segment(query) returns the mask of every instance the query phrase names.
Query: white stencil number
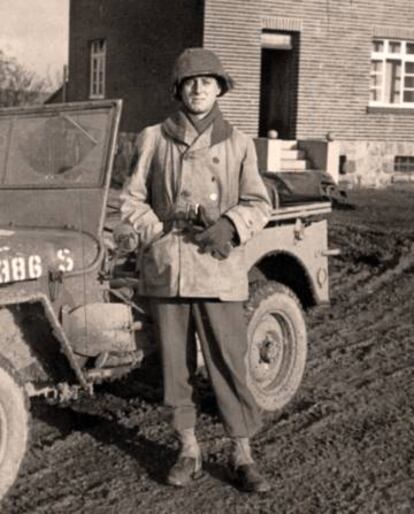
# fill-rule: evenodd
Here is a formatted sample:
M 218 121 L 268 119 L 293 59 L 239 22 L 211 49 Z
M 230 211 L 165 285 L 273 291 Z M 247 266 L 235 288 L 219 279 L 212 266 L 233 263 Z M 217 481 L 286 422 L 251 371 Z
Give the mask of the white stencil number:
M 19 281 L 23 281 L 27 279 L 34 279 L 39 278 L 42 274 L 42 261 L 40 255 L 31 255 L 26 258 L 21 256 L 0 259 L 0 284 Z
M 23 257 L 15 257 L 11 259 L 11 274 L 14 280 L 17 281 L 25 280 L 26 277 L 25 260 Z
M 42 274 L 42 264 L 41 257 L 38 255 L 30 255 L 28 259 L 28 273 L 30 278 L 39 278 Z
M 10 263 L 8 259 L 1 259 L 0 262 L 0 283 L 6 283 L 11 281 L 10 270 Z

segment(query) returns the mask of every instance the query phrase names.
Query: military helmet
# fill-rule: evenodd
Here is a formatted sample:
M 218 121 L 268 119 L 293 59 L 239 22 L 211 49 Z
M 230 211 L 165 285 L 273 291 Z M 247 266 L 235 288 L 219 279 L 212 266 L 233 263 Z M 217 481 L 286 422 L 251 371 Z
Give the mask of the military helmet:
M 188 48 L 179 55 L 174 64 L 172 74 L 172 88 L 173 96 L 178 99 L 180 98 L 180 86 L 183 80 L 196 76 L 212 76 L 216 78 L 220 86 L 222 92 L 217 96 L 221 96 L 234 87 L 234 81 L 224 69 L 218 57 L 213 51 L 202 48 Z

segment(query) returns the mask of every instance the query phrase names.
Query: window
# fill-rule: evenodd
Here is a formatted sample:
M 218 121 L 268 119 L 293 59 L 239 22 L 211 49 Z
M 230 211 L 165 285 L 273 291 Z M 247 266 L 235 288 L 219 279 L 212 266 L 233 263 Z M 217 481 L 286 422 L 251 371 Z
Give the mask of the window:
M 414 156 L 395 156 L 394 161 L 394 171 L 397 172 L 414 172 Z
M 371 58 L 370 87 L 370 105 L 378 106 L 407 107 L 414 107 L 414 41 L 408 41 L 385 39 L 375 39 L 373 42 Z
M 98 39 L 90 42 L 90 90 L 89 97 L 92 99 L 101 99 L 105 97 L 105 76 L 106 54 L 106 41 L 103 39 Z

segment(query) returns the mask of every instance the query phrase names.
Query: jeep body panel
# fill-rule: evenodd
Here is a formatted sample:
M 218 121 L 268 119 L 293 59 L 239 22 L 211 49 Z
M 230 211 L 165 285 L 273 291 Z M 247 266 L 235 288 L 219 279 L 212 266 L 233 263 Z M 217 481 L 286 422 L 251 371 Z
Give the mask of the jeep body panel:
M 313 304 L 329 303 L 328 259 L 327 220 L 319 218 L 332 210 L 329 203 L 324 202 L 297 206 L 293 208 L 279 208 L 272 213 L 271 220 L 267 227 L 247 243 L 246 254 L 246 261 L 248 269 L 259 266 L 262 261 L 267 260 L 267 278 L 277 277 L 283 283 L 283 274 L 289 275 L 289 264 L 294 268 L 296 274 L 302 273 L 302 277 L 298 277 L 298 284 L 303 277 L 303 285 L 310 288 Z M 281 273 L 278 269 L 268 270 L 273 260 L 275 267 L 280 260 L 282 255 L 285 268 Z M 297 289 L 296 293 L 301 300 L 301 291 Z

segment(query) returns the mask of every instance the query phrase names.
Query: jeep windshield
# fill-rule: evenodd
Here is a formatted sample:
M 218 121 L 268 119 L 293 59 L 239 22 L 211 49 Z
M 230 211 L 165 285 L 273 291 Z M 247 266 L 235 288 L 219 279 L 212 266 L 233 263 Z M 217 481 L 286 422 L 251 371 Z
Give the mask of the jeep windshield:
M 17 110 L 2 110 L 0 117 L 0 188 L 68 188 L 99 187 L 104 179 L 110 131 L 108 129 L 111 119 L 111 111 L 107 109 L 71 109 L 69 105 L 58 110 L 46 105 L 41 109 Z

